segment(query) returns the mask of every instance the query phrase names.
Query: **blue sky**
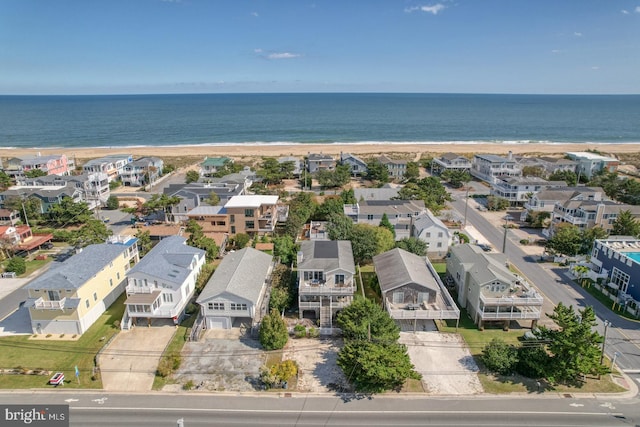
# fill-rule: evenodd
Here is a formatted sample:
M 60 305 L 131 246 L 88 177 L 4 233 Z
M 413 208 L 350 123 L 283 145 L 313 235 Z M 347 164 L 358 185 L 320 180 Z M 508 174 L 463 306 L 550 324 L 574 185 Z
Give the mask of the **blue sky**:
M 617 94 L 640 93 L 640 0 L 445 0 L 423 1 L 396 0 L 0 0 L 0 94 L 68 94 L 246 92 L 443 92 L 466 93 L 608 93 Z

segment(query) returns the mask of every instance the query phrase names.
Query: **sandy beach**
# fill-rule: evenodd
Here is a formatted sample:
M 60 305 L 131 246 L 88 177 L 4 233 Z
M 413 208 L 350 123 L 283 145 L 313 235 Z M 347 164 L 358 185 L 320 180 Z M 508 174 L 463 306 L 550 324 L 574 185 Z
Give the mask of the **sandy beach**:
M 619 144 L 587 144 L 583 143 L 551 144 L 538 143 L 526 144 L 503 144 L 481 143 L 477 144 L 329 144 L 255 145 L 251 144 L 223 145 L 136 147 L 61 148 L 41 149 L 0 148 L 0 158 L 31 155 L 65 154 L 80 160 L 99 157 L 109 154 L 124 153 L 131 154 L 137 157 L 150 155 L 165 158 L 175 157 L 226 156 L 235 158 L 254 157 L 303 156 L 311 152 L 338 155 L 341 151 L 363 156 L 393 153 L 411 155 L 417 158 L 424 153 L 437 155 L 448 152 L 462 153 L 483 153 L 503 155 L 510 151 L 516 154 L 561 154 L 572 151 L 596 150 L 609 154 L 638 153 L 640 149 L 640 144 L 631 143 Z

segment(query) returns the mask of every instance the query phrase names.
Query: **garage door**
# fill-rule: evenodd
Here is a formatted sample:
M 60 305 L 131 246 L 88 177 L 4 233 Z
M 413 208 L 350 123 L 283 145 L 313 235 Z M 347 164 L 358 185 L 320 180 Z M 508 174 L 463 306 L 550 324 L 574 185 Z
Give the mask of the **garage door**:
M 229 327 L 229 323 L 228 319 L 224 318 L 207 318 L 207 328 L 212 329 L 228 329 Z

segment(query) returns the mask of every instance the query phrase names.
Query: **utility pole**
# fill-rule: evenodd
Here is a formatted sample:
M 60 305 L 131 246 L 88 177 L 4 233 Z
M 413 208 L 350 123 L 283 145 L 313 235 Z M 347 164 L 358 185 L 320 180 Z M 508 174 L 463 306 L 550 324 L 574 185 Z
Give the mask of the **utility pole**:
M 611 325 L 611 322 L 605 319 L 604 324 L 604 331 L 602 349 L 601 348 L 600 366 L 601 364 L 602 366 L 605 353 L 607 334 L 608 327 Z
M 502 249 L 502 253 L 504 254 L 506 250 L 507 237 L 508 225 L 508 221 L 513 218 L 511 218 L 510 215 L 507 215 L 503 218 L 505 219 L 504 232 Z
M 469 185 L 467 185 L 467 187 L 465 197 L 465 205 L 464 216 L 463 229 L 466 228 L 467 216 L 468 205 L 469 191 Z

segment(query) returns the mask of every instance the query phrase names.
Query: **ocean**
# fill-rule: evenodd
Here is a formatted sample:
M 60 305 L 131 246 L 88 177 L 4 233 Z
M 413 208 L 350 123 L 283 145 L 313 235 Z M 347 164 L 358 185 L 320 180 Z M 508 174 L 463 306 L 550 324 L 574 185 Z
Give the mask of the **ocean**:
M 20 148 L 162 146 L 233 144 L 376 143 L 432 143 L 441 144 L 474 143 L 640 143 L 640 95 L 540 95 L 337 93 L 307 93 L 303 94 L 199 94 L 165 95 L 27 96 L 0 96 L 0 146 Z

